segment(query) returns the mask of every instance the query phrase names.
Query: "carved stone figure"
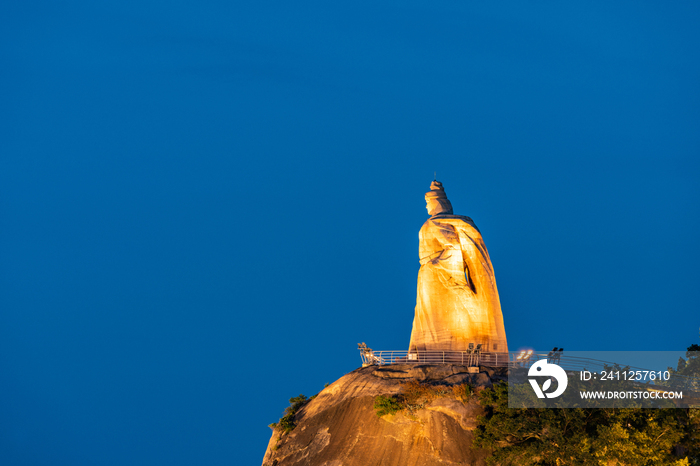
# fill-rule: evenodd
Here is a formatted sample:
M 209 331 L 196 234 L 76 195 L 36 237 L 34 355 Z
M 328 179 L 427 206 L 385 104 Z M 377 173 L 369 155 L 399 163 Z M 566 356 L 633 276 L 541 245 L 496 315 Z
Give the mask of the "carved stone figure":
M 433 181 L 429 192 L 425 195 L 429 217 L 419 232 L 419 254 L 421 267 L 418 275 L 417 300 L 410 344 L 410 351 L 466 351 L 470 343 L 481 344 L 483 352 L 508 352 L 503 320 L 493 267 L 480 232 L 470 217 L 453 215 L 452 207 L 440 182 Z

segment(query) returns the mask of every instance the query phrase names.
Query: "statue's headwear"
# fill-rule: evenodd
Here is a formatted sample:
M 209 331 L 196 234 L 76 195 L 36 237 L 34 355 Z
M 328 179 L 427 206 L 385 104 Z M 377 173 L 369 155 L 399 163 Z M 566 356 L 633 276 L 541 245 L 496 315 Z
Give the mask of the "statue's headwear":
M 430 191 L 425 194 L 426 200 L 432 198 L 447 199 L 444 189 L 441 182 L 435 181 L 431 181 Z
M 430 212 L 431 215 L 435 215 L 439 213 L 452 214 L 453 210 L 452 206 L 449 200 L 448 200 L 441 182 L 433 181 L 431 184 L 431 190 L 425 194 L 426 201 L 433 199 L 437 201 L 440 206 L 440 210 L 435 212 Z

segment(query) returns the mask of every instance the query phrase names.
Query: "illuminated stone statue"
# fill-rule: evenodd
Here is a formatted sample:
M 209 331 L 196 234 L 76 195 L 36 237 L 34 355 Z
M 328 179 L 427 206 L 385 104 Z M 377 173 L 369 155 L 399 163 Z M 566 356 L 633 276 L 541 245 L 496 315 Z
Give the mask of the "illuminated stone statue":
M 481 234 L 470 217 L 453 215 L 452 207 L 440 182 L 432 181 L 431 189 L 425 196 L 430 217 L 421 228 L 419 235 L 419 254 L 421 267 L 418 275 L 417 300 L 410 344 L 410 351 L 438 350 L 465 351 L 470 343 L 481 344 L 483 352 L 508 352 L 502 313 L 492 264 Z

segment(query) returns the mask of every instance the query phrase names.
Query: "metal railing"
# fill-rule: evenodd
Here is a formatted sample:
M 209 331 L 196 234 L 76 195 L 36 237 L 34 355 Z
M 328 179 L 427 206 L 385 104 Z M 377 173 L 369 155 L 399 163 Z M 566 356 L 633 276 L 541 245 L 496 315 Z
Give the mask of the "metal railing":
M 405 350 L 397 351 L 374 351 L 369 348 L 362 348 L 361 346 L 360 350 L 363 366 L 370 365 L 409 364 L 413 363 L 418 364 L 458 364 L 468 366 L 474 366 L 483 365 L 497 367 L 505 367 L 509 365 L 511 359 L 509 353 L 500 353 L 475 351 L 409 351 Z
M 406 350 L 392 351 L 374 351 L 363 344 L 359 346 L 363 366 L 376 365 L 409 364 L 457 364 L 467 366 L 476 366 L 522 368 L 528 368 L 537 361 L 545 359 L 558 365 L 568 371 L 580 371 L 585 370 L 598 373 L 603 370 L 613 370 L 646 371 L 646 369 L 619 363 L 588 358 L 570 356 L 560 353 L 529 353 L 525 355 L 521 352 L 502 353 L 473 351 L 410 351 Z M 656 386 L 670 386 L 676 389 L 700 390 L 700 378 L 672 374 L 668 381 L 650 382 Z

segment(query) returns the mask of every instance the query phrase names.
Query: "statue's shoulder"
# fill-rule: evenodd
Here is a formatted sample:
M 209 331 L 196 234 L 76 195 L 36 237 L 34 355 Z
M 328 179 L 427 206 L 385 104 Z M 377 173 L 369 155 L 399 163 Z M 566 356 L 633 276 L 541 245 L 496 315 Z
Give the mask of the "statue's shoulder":
M 463 216 L 450 214 L 440 214 L 434 216 L 429 219 L 426 223 L 432 222 L 437 224 L 450 225 L 456 228 L 472 227 L 478 232 L 480 233 L 479 229 L 471 218 L 467 216 Z

